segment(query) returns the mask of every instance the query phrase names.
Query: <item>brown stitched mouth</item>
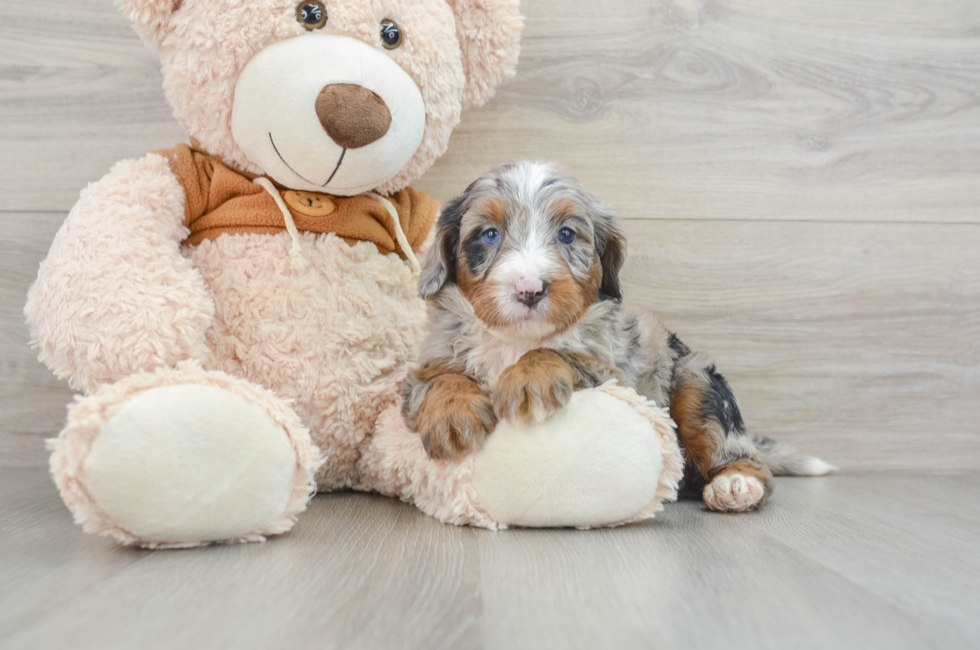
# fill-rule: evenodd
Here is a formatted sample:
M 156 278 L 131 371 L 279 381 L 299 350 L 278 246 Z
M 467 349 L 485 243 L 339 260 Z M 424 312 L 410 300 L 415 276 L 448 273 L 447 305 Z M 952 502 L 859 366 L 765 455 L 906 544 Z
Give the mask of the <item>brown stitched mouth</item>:
M 331 182 L 339 171 L 345 157 L 347 149 L 343 149 L 336 166 L 334 170 L 326 182 L 321 185 L 309 180 L 297 172 L 289 164 L 278 150 L 270 131 L 269 134 L 270 142 L 281 161 L 299 178 L 312 185 L 318 185 L 324 188 Z

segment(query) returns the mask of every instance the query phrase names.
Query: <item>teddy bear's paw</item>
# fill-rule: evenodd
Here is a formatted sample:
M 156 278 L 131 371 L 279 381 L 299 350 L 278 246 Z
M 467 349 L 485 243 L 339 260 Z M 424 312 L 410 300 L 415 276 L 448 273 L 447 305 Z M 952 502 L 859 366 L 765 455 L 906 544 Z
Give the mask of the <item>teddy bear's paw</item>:
M 742 512 L 754 509 L 760 505 L 766 493 L 764 483 L 756 477 L 736 472 L 718 474 L 703 490 L 703 498 L 708 508 L 715 511 L 724 512 Z
M 470 452 L 478 450 L 497 423 L 490 400 L 471 379 L 461 376 L 446 376 L 443 381 L 436 382 L 427 394 L 419 413 L 419 432 L 426 452 L 431 458 L 457 461 Z
M 472 478 L 479 509 L 500 525 L 534 527 L 592 527 L 617 525 L 649 518 L 662 509 L 661 501 L 675 499 L 677 483 L 682 476 L 683 461 L 668 413 L 626 388 L 609 385 L 599 388 L 576 391 L 568 404 L 545 422 L 533 424 L 502 420 L 473 461 Z
M 109 533 L 141 545 L 188 545 L 225 540 L 259 540 L 276 529 L 293 496 L 298 458 L 286 430 L 259 405 L 241 395 L 213 385 L 174 385 L 152 388 L 126 400 L 117 413 L 101 425 L 83 464 L 84 488 L 98 514 L 99 522 L 84 522 L 87 528 Z
M 496 385 L 493 402 L 495 412 L 498 418 L 527 423 L 538 423 L 542 422 L 567 405 L 572 396 L 574 378 L 572 370 L 568 363 L 552 350 L 540 349 L 528 352 L 515 364 L 507 368 L 501 375 Z

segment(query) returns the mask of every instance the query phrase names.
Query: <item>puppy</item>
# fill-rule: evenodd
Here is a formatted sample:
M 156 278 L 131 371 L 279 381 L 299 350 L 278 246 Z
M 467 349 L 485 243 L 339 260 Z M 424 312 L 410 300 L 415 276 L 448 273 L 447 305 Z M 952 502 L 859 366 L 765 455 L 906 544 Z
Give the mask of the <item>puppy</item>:
M 734 393 L 707 356 L 690 350 L 653 315 L 624 308 L 619 277 L 626 255 L 626 238 L 612 214 L 574 179 L 552 165 L 527 162 L 499 167 L 478 180 L 444 208 L 418 288 L 428 302 L 430 326 L 418 367 L 405 384 L 403 414 L 408 427 L 419 433 L 430 457 L 454 460 L 479 447 L 501 418 L 539 422 L 567 404 L 574 390 L 592 388 L 614 378 L 660 405 L 669 405 L 686 458 L 685 487 L 700 490 L 709 509 L 740 512 L 760 506 L 774 490 L 773 474 L 821 474 L 831 469 L 825 462 L 801 456 L 767 438 L 747 436 Z

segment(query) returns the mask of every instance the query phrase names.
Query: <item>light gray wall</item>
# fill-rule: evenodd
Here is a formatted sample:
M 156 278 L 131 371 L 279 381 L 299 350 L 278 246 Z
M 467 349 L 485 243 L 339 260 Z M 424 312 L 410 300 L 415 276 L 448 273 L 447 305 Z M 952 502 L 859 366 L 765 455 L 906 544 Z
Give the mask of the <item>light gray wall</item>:
M 448 153 L 418 185 L 445 201 L 488 167 L 518 157 L 553 159 L 564 163 L 625 219 L 632 254 L 626 271 L 628 298 L 659 312 L 688 344 L 713 352 L 737 391 L 751 429 L 791 441 L 847 469 L 980 470 L 980 49 L 980 4 L 973 0 L 624 0 L 525 0 L 528 24 L 519 74 L 487 108 L 466 115 Z M 59 430 L 70 393 L 33 359 L 20 313 L 24 294 L 55 231 L 84 185 L 100 177 L 115 162 L 185 140 L 164 99 L 156 62 L 108 0 L 4 0 L 0 5 L 0 427 L 0 466 L 44 464 L 42 440 Z

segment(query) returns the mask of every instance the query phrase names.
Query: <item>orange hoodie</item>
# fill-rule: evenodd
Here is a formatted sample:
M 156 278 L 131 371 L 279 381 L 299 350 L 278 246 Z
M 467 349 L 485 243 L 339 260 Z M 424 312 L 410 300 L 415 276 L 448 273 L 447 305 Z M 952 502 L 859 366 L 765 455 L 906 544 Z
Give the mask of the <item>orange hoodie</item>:
M 192 145 L 180 144 L 176 148 L 157 152 L 168 160 L 186 194 L 185 225 L 192 232 L 183 243 L 191 245 L 214 239 L 223 234 L 275 234 L 286 230 L 282 211 L 267 190 L 252 182 L 258 175 L 240 171 L 226 164 L 219 158 L 201 150 L 192 141 Z M 394 252 L 404 259 L 408 258 L 398 245 L 395 226 L 387 208 L 369 196 L 339 197 L 317 193 L 282 189 L 276 185 L 299 230 L 314 233 L 333 233 L 351 244 L 360 241 L 373 242 L 383 255 Z M 425 193 L 407 188 L 386 198 L 396 208 L 400 224 L 413 251 L 418 251 L 431 230 L 439 210 L 438 202 Z

